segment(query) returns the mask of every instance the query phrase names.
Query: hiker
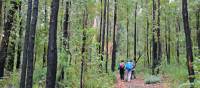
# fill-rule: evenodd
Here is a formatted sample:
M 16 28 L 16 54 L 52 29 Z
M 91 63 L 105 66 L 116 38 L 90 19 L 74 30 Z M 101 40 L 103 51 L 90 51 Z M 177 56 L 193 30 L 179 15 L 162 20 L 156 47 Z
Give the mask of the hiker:
M 130 59 L 125 65 L 126 71 L 126 80 L 129 82 L 131 80 L 131 76 L 133 68 L 133 64 Z
M 136 67 L 135 61 L 131 60 L 131 62 L 133 65 L 131 77 L 131 79 L 135 79 L 136 78 L 135 75 L 135 65 Z
M 120 77 L 121 80 L 124 80 L 125 67 L 124 60 L 121 60 L 121 61 L 118 68 L 119 69 Z

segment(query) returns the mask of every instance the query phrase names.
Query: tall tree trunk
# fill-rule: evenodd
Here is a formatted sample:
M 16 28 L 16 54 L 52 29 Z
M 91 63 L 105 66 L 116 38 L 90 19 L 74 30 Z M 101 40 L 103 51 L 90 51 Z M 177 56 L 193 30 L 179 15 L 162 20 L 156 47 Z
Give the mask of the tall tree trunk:
M 157 43 L 158 43 L 157 50 L 158 48 L 157 53 L 158 54 L 157 59 L 158 60 L 157 63 L 158 67 L 159 66 L 161 62 L 162 55 L 162 51 L 161 47 L 162 49 L 161 44 L 161 40 L 160 36 L 161 38 L 160 29 L 160 8 L 161 10 L 160 5 L 160 0 L 158 0 L 158 8 L 157 12 L 158 10 L 157 23 L 157 27 L 158 25 L 157 30 L 157 40 L 158 38 Z M 157 70 L 157 74 L 159 74 L 159 67 Z
M 126 16 L 127 24 L 126 22 L 127 33 L 126 38 L 127 36 L 127 56 L 126 57 L 128 60 L 129 56 L 129 23 L 128 10 L 128 5 L 127 8 L 127 18 Z
M 104 9 L 103 22 L 103 28 L 102 32 L 103 30 L 102 35 L 102 41 L 101 54 L 101 61 L 103 61 L 104 54 L 104 50 L 105 40 L 105 36 L 106 22 L 106 8 L 107 2 L 108 1 L 104 0 Z
M 2 21 L 3 17 L 3 10 L 2 12 L 3 4 L 3 0 L 0 0 L 0 35 L 2 31 L 3 26 L 2 28 L 2 23 L 3 19 Z M 1 39 L 0 38 L 0 40 L 1 40 Z
M 171 29 L 170 25 L 171 25 L 169 21 L 168 20 L 168 24 L 167 28 L 168 32 L 167 43 L 167 63 L 170 64 L 171 60 L 170 62 L 171 56 Z
M 23 20 L 22 21 L 21 19 L 19 24 L 20 26 L 19 33 L 19 37 L 17 49 L 17 56 L 16 69 L 19 69 L 20 68 L 21 60 L 22 44 L 22 40 L 23 32 L 23 28 L 22 24 Z M 20 19 L 22 18 L 21 7 L 22 3 L 20 0 L 19 7 L 19 15 Z
M 113 45 L 112 56 L 112 60 L 111 69 L 113 73 L 115 71 L 116 59 L 116 47 L 117 49 L 116 44 L 116 38 L 115 37 L 116 33 L 116 29 L 117 15 L 117 0 L 113 1 L 115 2 L 114 9 L 114 22 L 113 35 Z
M 22 67 L 21 70 L 22 68 L 21 72 L 20 87 L 21 88 L 26 88 L 25 85 L 26 82 L 25 82 L 27 70 L 27 62 L 28 54 L 27 56 L 28 52 L 28 46 L 29 38 L 30 34 L 29 36 L 30 30 L 31 17 L 32 9 L 32 0 L 28 0 L 28 7 L 27 11 L 26 26 L 26 30 L 24 42 L 23 55 Z
M 7 20 L 5 24 L 4 22 L 4 31 L 3 35 L 5 36 L 2 36 L 2 39 L 0 47 L 0 79 L 3 77 L 4 73 L 5 62 L 7 57 L 7 52 L 9 41 L 10 34 L 13 26 L 14 20 L 15 19 L 14 16 L 16 12 L 16 11 L 18 8 L 16 1 L 10 1 L 13 6 L 12 7 L 9 11 L 7 16 Z
M 100 29 L 99 33 L 100 32 L 99 37 L 98 41 L 99 39 L 99 56 L 101 53 L 101 47 L 102 35 L 102 25 L 103 21 L 102 23 L 103 19 L 103 13 L 102 6 L 103 8 L 102 4 L 103 6 L 102 0 L 101 1 L 101 5 L 100 10 L 101 8 L 100 15 Z
M 160 8 L 161 10 L 160 5 L 160 0 L 158 0 L 158 5 L 157 14 L 158 12 L 157 19 L 157 31 L 156 29 L 157 33 L 157 56 L 156 67 L 160 65 L 162 56 L 162 50 L 161 47 L 162 49 L 161 44 L 161 40 L 160 36 L 161 38 L 160 29 Z M 159 73 L 159 67 L 156 72 L 157 72 L 158 75 Z
M 68 43 L 69 29 L 68 31 L 69 21 L 69 3 L 67 0 L 66 5 L 65 17 L 63 25 L 63 32 L 64 42 L 63 43 L 65 49 L 66 47 L 66 49 L 70 47 L 67 47 Z
M 198 51 L 199 55 L 200 53 L 200 9 L 199 7 L 196 13 L 196 18 L 197 16 L 196 20 L 196 24 L 197 36 L 197 40 L 198 46 L 199 50 L 198 48 L 199 53 Z
M 149 23 L 148 10 L 148 0 L 146 0 L 146 48 L 147 62 L 148 66 L 150 65 L 150 61 L 149 58 L 150 60 L 149 55 Z
M 156 17 L 156 4 L 155 0 L 153 0 L 153 28 L 152 41 L 152 74 L 155 75 L 155 70 L 157 62 L 157 43 L 155 38 L 156 30 L 156 23 L 155 19 L 156 21 L 155 15 Z
M 46 84 L 46 88 L 55 88 L 56 77 L 57 69 L 57 21 L 58 17 L 59 5 L 59 0 L 52 0 L 51 5 L 51 12 L 50 21 L 49 36 L 48 47 L 47 62 L 47 71 Z
M 177 20 L 176 27 L 176 39 L 177 37 L 176 44 L 176 59 L 178 64 L 180 64 L 179 57 L 180 57 L 180 53 L 179 49 L 180 45 L 179 43 L 180 39 L 179 41 L 180 28 L 180 24 L 179 17 L 177 17 L 176 20 Z
M 37 22 L 38 12 L 38 8 L 39 2 L 38 0 L 34 0 L 33 8 L 33 12 L 31 21 L 29 37 L 28 46 L 28 52 L 27 67 L 27 71 L 26 84 L 26 88 L 32 88 L 33 78 L 33 74 L 34 70 L 33 72 L 34 66 L 34 61 L 33 63 L 34 59 L 34 53 L 35 41 L 35 37 Z
M 81 67 L 81 74 L 80 78 L 81 76 L 80 81 L 80 88 L 84 88 L 83 77 L 85 65 L 85 61 L 86 57 L 85 55 L 86 51 L 86 36 L 87 38 L 86 31 L 87 26 L 86 28 L 87 24 L 87 15 L 88 17 L 87 10 L 87 6 L 85 12 L 84 10 L 83 19 L 83 35 L 82 42 L 83 40 L 82 48 L 82 52 L 81 50 L 82 54 Z
M 187 56 L 186 54 L 187 58 L 186 56 L 187 60 L 187 64 L 188 68 L 189 78 L 190 83 L 193 83 L 195 79 L 194 75 L 193 62 L 193 57 L 192 44 L 191 35 L 191 31 L 189 26 L 188 15 L 187 0 L 182 0 L 182 14 L 183 18 L 184 28 L 186 40 L 186 48 Z M 192 86 L 191 86 L 192 88 L 194 87 Z
M 108 39 L 109 35 L 109 0 L 107 0 L 107 26 L 106 30 L 107 28 L 106 35 L 106 74 L 108 71 L 108 55 L 109 57 L 108 52 L 108 47 L 109 37 Z
M 135 17 L 134 30 L 134 62 L 136 62 L 136 61 L 137 55 L 136 57 L 137 49 L 136 50 L 137 42 L 137 3 L 136 1 L 135 12 Z

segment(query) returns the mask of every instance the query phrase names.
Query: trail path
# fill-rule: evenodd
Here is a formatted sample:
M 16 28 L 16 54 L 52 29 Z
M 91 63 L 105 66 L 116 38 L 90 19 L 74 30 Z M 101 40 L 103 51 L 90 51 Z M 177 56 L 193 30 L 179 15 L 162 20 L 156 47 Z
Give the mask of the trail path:
M 116 82 L 115 88 L 169 88 L 167 85 L 167 83 L 163 83 L 151 84 L 146 84 L 144 83 L 144 79 L 142 77 L 138 76 L 136 76 L 138 77 L 130 82 L 122 81 L 121 82 L 119 75 L 117 75 L 117 84 Z

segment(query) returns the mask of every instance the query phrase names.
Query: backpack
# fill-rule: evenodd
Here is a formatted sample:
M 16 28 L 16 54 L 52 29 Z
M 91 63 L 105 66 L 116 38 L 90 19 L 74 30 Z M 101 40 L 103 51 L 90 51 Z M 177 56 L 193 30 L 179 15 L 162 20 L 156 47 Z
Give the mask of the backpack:
M 129 61 L 126 65 L 126 69 L 129 71 L 131 71 L 133 68 L 133 66 Z
M 124 67 L 125 67 L 123 63 L 120 63 L 120 69 L 124 69 Z

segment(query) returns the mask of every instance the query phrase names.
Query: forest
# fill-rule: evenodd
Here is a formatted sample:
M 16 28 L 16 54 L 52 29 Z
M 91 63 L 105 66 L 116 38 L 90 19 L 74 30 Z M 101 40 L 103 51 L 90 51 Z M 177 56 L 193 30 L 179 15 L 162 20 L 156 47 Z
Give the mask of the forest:
M 0 88 L 200 88 L 200 0 L 0 0 Z M 136 77 L 129 82 L 119 79 L 119 65 L 122 60 L 126 62 L 130 60 L 135 61 L 134 73 Z

